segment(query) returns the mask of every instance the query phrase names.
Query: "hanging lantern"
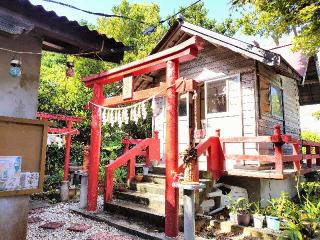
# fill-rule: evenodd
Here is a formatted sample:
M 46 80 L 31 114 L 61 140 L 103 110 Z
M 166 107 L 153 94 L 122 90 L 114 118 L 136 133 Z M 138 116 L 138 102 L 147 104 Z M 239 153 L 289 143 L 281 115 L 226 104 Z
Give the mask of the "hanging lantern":
M 22 73 L 21 66 L 21 60 L 17 59 L 13 58 L 15 59 L 12 59 L 10 63 L 10 67 L 9 72 L 10 76 L 15 77 L 20 77 Z
M 66 72 L 66 76 L 69 77 L 73 77 L 75 73 L 74 72 L 74 63 L 72 62 L 67 62 L 66 67 L 67 65 Z

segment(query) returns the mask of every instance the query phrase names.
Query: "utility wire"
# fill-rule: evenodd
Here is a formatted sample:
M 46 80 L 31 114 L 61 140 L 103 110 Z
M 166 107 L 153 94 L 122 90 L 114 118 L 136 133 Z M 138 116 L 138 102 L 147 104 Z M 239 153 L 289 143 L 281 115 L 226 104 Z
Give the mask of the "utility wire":
M 126 16 L 117 15 L 113 14 L 108 14 L 96 12 L 88 11 L 90 10 L 81 9 L 75 6 L 61 2 L 53 0 L 41 0 L 43 1 L 51 3 L 53 3 L 64 6 L 70 8 L 87 13 L 88 14 L 100 16 L 105 17 L 111 18 L 109 17 L 121 18 L 133 21 L 140 23 L 147 24 L 146 22 L 137 20 Z
M 137 22 L 143 24 L 151 24 L 144 21 L 140 21 L 129 17 L 120 15 L 112 14 L 108 14 L 96 12 L 93 12 L 88 10 L 82 9 L 72 5 L 57 1 L 53 0 L 41 0 L 43 1 L 60 5 L 70 8 L 87 13 L 88 14 L 100 16 L 109 18 L 113 17 L 118 18 L 120 18 Z M 189 8 L 193 6 L 202 1 L 203 0 L 198 0 L 186 7 L 181 9 L 180 11 L 174 14 L 163 20 L 157 22 L 160 24 L 162 24 L 181 13 L 182 13 Z

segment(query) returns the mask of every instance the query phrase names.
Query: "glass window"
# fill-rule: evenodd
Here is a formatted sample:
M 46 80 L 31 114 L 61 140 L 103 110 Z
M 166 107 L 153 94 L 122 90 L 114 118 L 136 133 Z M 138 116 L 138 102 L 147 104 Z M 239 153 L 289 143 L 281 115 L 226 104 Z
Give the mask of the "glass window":
M 271 114 L 274 116 L 281 117 L 282 119 L 283 115 L 283 111 L 282 96 L 282 91 L 278 88 L 272 85 L 271 84 L 270 91 L 270 96 L 271 110 Z
M 187 94 L 183 94 L 185 95 L 180 95 L 179 98 L 179 114 L 180 118 L 182 116 L 187 116 Z
M 221 80 L 217 81 L 212 81 L 207 83 L 207 113 L 214 113 L 227 112 L 227 84 L 226 80 Z

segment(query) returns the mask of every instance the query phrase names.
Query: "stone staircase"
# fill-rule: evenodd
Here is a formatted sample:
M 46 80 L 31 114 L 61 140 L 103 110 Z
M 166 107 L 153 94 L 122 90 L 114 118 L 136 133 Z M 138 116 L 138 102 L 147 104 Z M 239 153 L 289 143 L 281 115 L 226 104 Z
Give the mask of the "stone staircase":
M 114 190 L 112 202 L 104 204 L 104 210 L 110 213 L 115 213 L 123 215 L 130 218 L 139 220 L 163 229 L 165 222 L 165 168 L 161 167 L 154 167 L 147 176 L 144 176 L 143 182 L 133 182 L 129 190 L 125 192 L 115 191 Z M 211 175 L 206 172 L 200 172 L 200 181 L 206 184 L 206 189 L 198 194 L 198 202 L 205 198 L 207 191 L 212 188 L 213 183 L 211 179 Z M 183 191 L 179 190 L 179 204 L 180 208 L 179 210 L 181 219 L 182 219 L 183 207 Z

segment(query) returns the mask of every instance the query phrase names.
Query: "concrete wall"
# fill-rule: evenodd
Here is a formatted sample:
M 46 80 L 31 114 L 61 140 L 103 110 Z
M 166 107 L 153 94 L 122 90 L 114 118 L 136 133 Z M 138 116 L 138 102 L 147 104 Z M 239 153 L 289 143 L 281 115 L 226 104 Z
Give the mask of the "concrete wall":
M 0 50 L 0 116 L 9 116 L 34 119 L 36 115 L 37 109 L 40 66 L 41 60 L 41 55 L 31 55 L 27 54 L 17 55 Z M 29 35 L 19 37 L 15 39 L 0 35 L 1 47 L 18 51 L 24 51 L 41 52 L 42 42 L 40 39 Z M 10 62 L 14 56 L 22 59 L 22 76 L 18 78 L 11 77 L 8 72 L 10 66 Z
M 11 77 L 8 73 L 11 59 L 15 56 L 13 53 L 2 52 L 0 49 L 0 116 L 6 116 L 32 119 L 36 118 L 37 107 L 38 103 L 37 96 L 38 98 L 39 77 L 41 57 L 40 55 L 28 55 L 24 54 L 16 57 L 21 57 L 22 63 L 22 76 L 18 78 Z M 21 196 L 17 197 L 0 197 L 0 239 L 11 240 L 21 240 L 26 238 L 28 209 L 29 201 L 29 196 Z M 41 40 L 30 35 L 26 35 L 15 39 L 10 38 L 0 35 L 1 47 L 18 51 L 24 51 L 41 52 Z

